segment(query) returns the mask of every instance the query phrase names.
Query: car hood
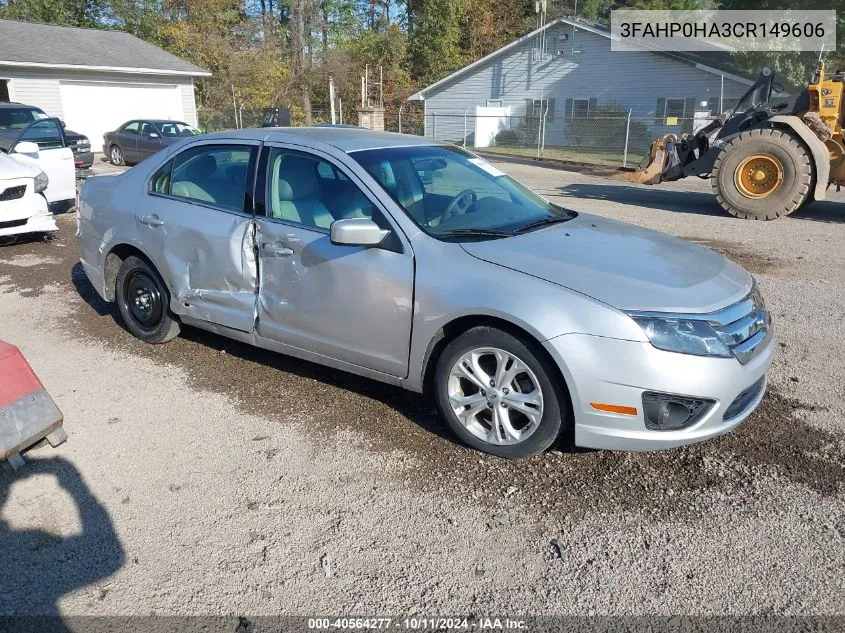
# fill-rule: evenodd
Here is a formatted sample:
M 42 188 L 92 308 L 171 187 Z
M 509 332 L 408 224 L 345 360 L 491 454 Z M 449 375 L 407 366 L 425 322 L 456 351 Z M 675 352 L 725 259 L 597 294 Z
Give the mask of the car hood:
M 711 250 L 686 241 L 651 230 L 589 214 L 581 214 L 569 221 L 508 238 L 462 243 L 464 250 L 476 258 L 525 273 L 568 288 L 623 310 L 700 313 L 714 311 L 740 300 L 751 289 L 752 279 L 744 269 Z
M 24 156 L 10 155 L 0 152 L 0 180 L 4 180 L 20 178 L 35 178 L 41 171 L 40 167 L 31 159 Z

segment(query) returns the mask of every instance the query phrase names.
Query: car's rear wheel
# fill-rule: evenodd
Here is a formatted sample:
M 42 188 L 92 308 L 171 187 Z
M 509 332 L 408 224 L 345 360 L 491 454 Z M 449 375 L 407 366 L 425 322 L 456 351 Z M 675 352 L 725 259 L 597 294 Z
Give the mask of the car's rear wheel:
M 180 330 L 179 322 L 169 309 L 169 294 L 160 276 L 154 268 L 144 260 L 135 256 L 130 256 L 123 261 L 118 272 L 115 284 L 115 295 L 121 315 L 128 330 L 136 337 L 146 342 L 156 344 L 166 342 L 176 337 Z
M 465 443 L 479 450 L 507 458 L 520 458 L 536 454 L 550 447 L 557 439 L 564 425 L 569 423 L 565 388 L 558 382 L 553 364 L 532 340 L 517 337 L 496 328 L 481 326 L 469 330 L 448 344 L 438 360 L 435 372 L 435 392 L 441 413 L 451 428 Z
M 121 148 L 116 145 L 112 145 L 110 149 L 109 155 L 110 161 L 113 165 L 121 166 L 125 165 L 125 158 Z

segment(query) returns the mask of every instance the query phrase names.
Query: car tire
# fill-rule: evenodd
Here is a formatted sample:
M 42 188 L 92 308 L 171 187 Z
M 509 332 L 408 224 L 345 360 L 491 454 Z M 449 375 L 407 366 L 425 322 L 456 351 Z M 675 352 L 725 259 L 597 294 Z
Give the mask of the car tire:
M 478 450 L 509 459 L 523 458 L 545 451 L 557 441 L 563 429 L 571 425 L 568 394 L 552 361 L 537 343 L 526 336 L 515 335 L 494 327 L 477 326 L 461 334 L 447 345 L 438 359 L 434 377 L 434 392 L 441 414 L 455 434 L 468 445 Z M 500 373 L 500 363 L 505 369 Z
M 124 155 L 121 148 L 117 145 L 112 145 L 109 150 L 109 159 L 112 164 L 116 166 L 123 166 L 126 164 Z
M 148 343 L 155 344 L 165 343 L 179 335 L 180 324 L 169 308 L 169 291 L 155 268 L 142 258 L 134 256 L 128 256 L 119 268 L 115 284 L 115 295 L 119 310 L 127 329 L 136 337 Z

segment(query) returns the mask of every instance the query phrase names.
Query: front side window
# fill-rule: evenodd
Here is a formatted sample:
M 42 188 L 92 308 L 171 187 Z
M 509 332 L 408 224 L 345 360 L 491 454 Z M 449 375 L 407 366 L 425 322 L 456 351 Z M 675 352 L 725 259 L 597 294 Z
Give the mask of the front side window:
M 33 123 L 23 131 L 18 139 L 18 142 L 25 141 L 34 142 L 38 144 L 41 149 L 59 148 L 64 146 L 64 136 L 59 122 L 55 119 L 38 120 Z
M 250 162 L 254 148 L 250 146 L 232 145 L 202 145 L 186 149 L 158 170 L 151 179 L 149 188 L 150 192 L 170 195 L 216 206 L 235 211 L 244 211 Z
M 458 148 L 442 146 L 416 146 L 359 151 L 350 154 L 424 231 L 435 237 L 446 239 L 473 233 L 482 238 L 484 232 L 507 235 L 548 222 L 563 221 L 575 216 L 573 213 L 551 204 L 486 161 Z
M 133 121 L 125 124 L 121 131 L 127 134 L 132 134 L 136 135 L 139 133 L 140 123 L 139 121 Z
M 266 197 L 267 217 L 318 229 L 328 229 L 334 220 L 352 218 L 372 218 L 374 213 L 373 205 L 360 189 L 345 176 L 338 168 L 319 158 L 305 153 L 279 148 L 272 148 L 268 162 Z

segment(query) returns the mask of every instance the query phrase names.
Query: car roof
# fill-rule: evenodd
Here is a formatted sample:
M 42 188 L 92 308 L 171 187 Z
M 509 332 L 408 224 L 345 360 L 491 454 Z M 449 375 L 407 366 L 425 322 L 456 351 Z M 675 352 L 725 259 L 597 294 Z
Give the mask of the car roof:
M 17 102 L 0 102 L 0 109 L 15 108 L 27 108 L 42 111 L 39 107 L 25 104 Z
M 386 132 L 372 131 L 364 128 L 350 127 L 303 127 L 271 128 L 260 128 L 237 130 L 207 134 L 204 138 L 241 139 L 296 143 L 316 146 L 323 144 L 332 146 L 346 153 L 363 150 L 396 147 L 445 145 L 441 141 L 420 136 Z

